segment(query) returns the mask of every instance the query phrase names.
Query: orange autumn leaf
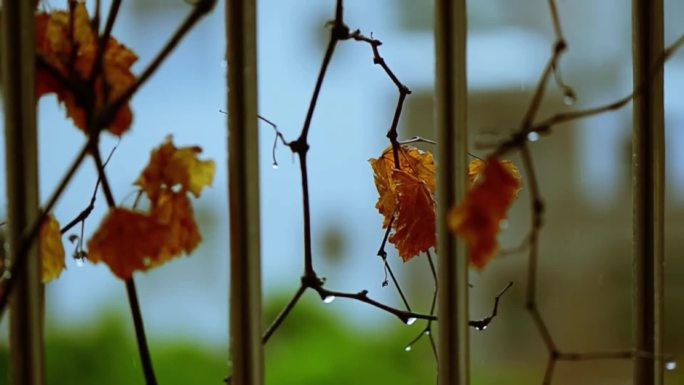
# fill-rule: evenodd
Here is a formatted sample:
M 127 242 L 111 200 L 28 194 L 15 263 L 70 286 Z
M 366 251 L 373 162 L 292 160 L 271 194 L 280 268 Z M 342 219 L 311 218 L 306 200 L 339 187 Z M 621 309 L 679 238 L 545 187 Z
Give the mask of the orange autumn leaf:
M 368 160 L 374 172 L 375 184 L 379 194 L 378 201 L 375 206 L 384 218 L 383 225 L 384 229 L 391 223 L 394 232 L 388 241 L 396 245 L 403 260 L 407 261 L 422 251 L 426 250 L 435 245 L 434 223 L 435 213 L 434 195 L 435 191 L 435 166 L 432 154 L 408 145 L 401 145 L 398 152 L 398 156 L 400 169 L 396 169 L 393 150 L 392 146 L 387 147 L 379 158 Z M 422 226 L 430 221 L 430 217 L 433 223 L 428 226 Z M 416 227 L 416 223 L 422 224 Z
M 435 204 L 433 193 L 427 184 L 407 171 L 394 169 L 392 179 L 396 187 L 397 207 L 397 213 L 393 224 L 394 232 L 389 239 L 391 243 L 395 244 L 402 259 L 406 261 L 436 245 L 435 212 Z
M 182 192 L 190 191 L 195 197 L 199 197 L 202 188 L 211 184 L 215 170 L 214 160 L 200 160 L 196 157 L 203 150 L 196 146 L 177 148 L 173 143 L 170 135 L 164 143 L 153 151 L 148 164 L 139 177 L 135 184 L 141 187 L 152 200 L 156 200 L 162 188 L 169 188 L 180 184 Z
M 65 268 L 65 251 L 61 240 L 60 225 L 52 214 L 49 214 L 41 226 L 39 236 L 39 252 L 41 264 L 41 282 L 46 283 L 58 277 Z
M 201 240 L 201 236 L 194 218 L 192 207 L 190 201 L 185 193 L 176 193 L 166 190 L 161 193 L 159 198 L 152 209 L 151 216 L 156 222 L 165 228 L 166 236 L 159 255 L 152 259 L 155 265 L 165 262 L 169 259 L 183 252 L 188 253 L 192 252 Z
M 36 97 L 55 92 L 58 100 L 66 106 L 67 116 L 73 120 L 75 125 L 87 133 L 87 127 L 85 105 L 92 103 L 93 113 L 104 107 L 107 103 L 120 97 L 136 80 L 129 68 L 136 61 L 138 56 L 111 36 L 105 44 L 101 70 L 92 83 L 89 82 L 94 68 L 98 50 L 98 37 L 92 26 L 84 3 L 76 1 L 71 14 L 66 11 L 40 12 L 36 14 L 36 51 L 40 58 L 51 67 L 52 72 L 42 65 L 38 66 L 36 76 Z M 124 104 L 116 113 L 107 128 L 112 134 L 121 135 L 130 127 L 132 120 L 132 113 L 128 104 Z M 66 79 L 72 84 L 68 86 L 59 78 Z M 93 100 L 88 100 L 90 92 L 93 96 Z
M 148 213 L 118 208 L 112 210 L 103 221 L 98 229 L 88 242 L 88 258 L 93 262 L 105 262 L 115 275 L 123 279 L 131 278 L 133 272 L 147 270 L 162 264 L 184 252 L 190 254 L 202 240 L 194 218 L 190 202 L 186 194 L 169 191 L 164 191 L 158 204 Z
M 481 159 L 477 158 L 472 160 L 469 164 L 468 169 L 468 179 L 471 185 L 477 181 L 485 168 L 486 162 Z M 515 178 L 519 180 L 521 179 L 520 173 L 518 169 L 512 161 L 508 160 L 498 160 L 499 164 L 504 168 Z M 520 185 L 515 194 L 519 193 L 522 188 Z
M 88 257 L 92 262 L 105 262 L 115 275 L 123 279 L 129 279 L 135 271 L 144 271 L 160 265 L 179 255 L 192 252 L 202 239 L 193 212 L 188 193 L 198 196 L 203 188 L 212 183 L 214 171 L 214 162 L 210 160 L 198 160 L 197 155 L 202 151 L 198 146 L 176 148 L 169 136 L 161 146 L 152 151 L 150 161 L 136 182 L 146 193 L 152 205 L 147 213 L 118 208 L 111 211 L 88 242 Z
M 463 201 L 457 206 L 451 209 L 447 218 L 449 228 L 465 240 L 469 248 L 469 258 L 471 263 L 478 268 L 483 268 L 498 251 L 497 237 L 500 222 L 505 219 L 507 210 L 516 197 L 521 188 L 521 181 L 519 171 L 510 161 L 500 161 L 493 155 L 484 162 L 484 168 Z
M 146 270 L 152 263 L 153 259 L 158 258 L 162 250 L 167 237 L 165 228 L 148 215 L 144 213 L 119 208 L 115 208 L 109 212 L 97 230 L 88 241 L 88 259 L 93 262 L 103 262 L 107 264 L 113 273 L 122 279 L 129 279 L 135 270 Z

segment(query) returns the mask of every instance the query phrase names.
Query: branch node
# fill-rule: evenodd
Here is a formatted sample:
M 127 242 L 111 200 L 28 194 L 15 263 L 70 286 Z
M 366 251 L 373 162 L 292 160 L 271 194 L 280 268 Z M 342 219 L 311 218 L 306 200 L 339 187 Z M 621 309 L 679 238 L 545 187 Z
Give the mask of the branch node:
M 567 44 L 565 40 L 561 39 L 555 44 L 554 49 L 555 53 L 558 54 L 566 50 L 567 48 Z
M 350 30 L 348 26 L 341 22 L 335 21 L 333 27 L 331 31 L 333 40 L 345 40 L 350 38 Z
M 301 285 L 305 287 L 310 288 L 316 289 L 322 287 L 325 281 L 325 280 L 318 277 L 314 274 L 313 275 L 309 274 L 305 274 L 305 275 L 301 277 Z
M 305 139 L 300 137 L 300 138 L 296 140 L 291 142 L 288 144 L 292 152 L 298 154 L 303 155 L 307 153 L 309 149 L 309 146 Z

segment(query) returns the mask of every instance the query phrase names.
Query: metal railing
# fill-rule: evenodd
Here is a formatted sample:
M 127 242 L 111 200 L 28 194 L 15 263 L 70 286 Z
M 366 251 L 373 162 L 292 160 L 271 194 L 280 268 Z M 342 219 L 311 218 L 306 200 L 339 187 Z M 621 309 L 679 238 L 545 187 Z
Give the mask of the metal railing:
M 263 385 L 263 356 L 262 341 L 259 236 L 258 134 L 257 129 L 256 0 L 226 0 L 226 28 L 228 63 L 228 106 L 230 237 L 231 241 L 230 288 L 230 337 L 233 384 Z M 634 350 L 653 354 L 635 355 L 634 383 L 641 385 L 663 384 L 662 348 L 663 318 L 663 83 L 658 61 L 663 49 L 663 0 L 633 0 L 634 84 L 644 88 L 634 98 L 633 164 L 634 168 Z M 446 209 L 463 198 L 465 191 L 467 120 L 466 46 L 467 28 L 465 0 L 436 0 L 435 34 L 437 71 L 436 82 L 436 111 L 439 140 L 438 226 L 440 258 L 439 271 L 439 384 L 444 385 L 464 385 L 469 383 L 467 258 L 464 245 L 448 235 L 445 223 Z M 34 85 L 34 1 L 7 0 L 3 2 L 2 32 L 3 36 L 2 57 L 8 198 L 9 205 L 8 232 L 9 254 L 13 255 L 32 219 L 39 216 Z M 21 277 L 17 277 L 11 307 L 11 333 L 12 384 L 43 384 L 43 297 L 37 254 L 34 249 L 28 256 L 29 262 Z

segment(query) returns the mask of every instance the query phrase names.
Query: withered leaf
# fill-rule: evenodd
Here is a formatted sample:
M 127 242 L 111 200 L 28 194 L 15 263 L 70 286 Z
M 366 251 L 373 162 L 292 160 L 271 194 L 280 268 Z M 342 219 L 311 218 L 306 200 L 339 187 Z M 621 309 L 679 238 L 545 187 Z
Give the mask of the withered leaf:
M 497 235 L 499 231 L 501 221 L 506 218 L 507 210 L 516 197 L 521 188 L 521 181 L 519 172 L 512 162 L 507 161 L 503 162 L 492 156 L 484 162 L 483 169 L 468 192 L 464 200 L 458 205 L 450 210 L 447 220 L 449 228 L 465 240 L 469 249 L 469 258 L 471 263 L 478 268 L 483 268 L 498 251 Z M 479 166 L 471 164 L 468 175 L 479 175 L 471 172 Z

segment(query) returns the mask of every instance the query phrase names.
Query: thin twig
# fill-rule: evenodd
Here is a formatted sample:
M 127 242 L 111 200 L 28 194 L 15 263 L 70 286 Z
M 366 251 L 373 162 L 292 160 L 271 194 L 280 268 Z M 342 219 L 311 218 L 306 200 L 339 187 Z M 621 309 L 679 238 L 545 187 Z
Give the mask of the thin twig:
M 412 350 L 412 346 L 424 336 L 428 336 L 428 337 L 437 367 L 439 366 L 439 362 L 437 350 L 432 331 L 432 324 L 433 320 L 428 320 L 425 327 L 421 330 L 419 334 L 405 346 L 404 350 L 408 351 Z M 434 316 L 436 306 L 438 291 L 438 281 L 436 269 L 429 249 L 426 253 L 426 258 L 428 261 L 433 278 L 434 284 L 434 289 L 432 301 L 429 314 Z
M 406 311 L 395 308 L 372 299 L 368 295 L 368 291 L 364 290 L 355 293 L 351 292 L 345 292 L 330 290 L 328 290 L 321 285 L 312 287 L 321 297 L 324 300 L 332 301 L 331 297 L 336 298 L 348 298 L 363 302 L 382 310 L 395 316 L 405 323 L 410 325 L 418 319 L 433 320 L 437 320 L 436 316 L 432 315 Z
M 22 276 L 27 264 L 27 255 L 37 236 L 44 221 L 81 165 L 90 147 L 90 140 L 82 148 L 63 177 L 34 222 L 28 228 L 29 230 L 23 238 L 15 254 L 14 258 L 9 259 L 14 262 L 9 269 L 9 278 L 0 292 L 0 320 L 1 320 L 9 298 L 13 289 L 16 277 Z
M 402 144 L 421 143 L 436 144 L 436 142 L 432 140 L 428 139 L 419 136 L 415 136 L 408 139 L 398 141 L 398 143 L 404 145 Z
M 217 0 L 201 0 L 194 4 L 192 11 L 169 39 L 160 51 L 131 86 L 117 98 L 112 101 L 107 107 L 103 109 L 95 121 L 95 125 L 102 128 L 107 127 L 117 112 L 132 96 L 151 76 L 185 36 L 198 21 L 202 17 L 211 11 Z
M 78 215 L 67 224 L 61 228 L 60 233 L 64 234 L 72 228 L 79 223 L 83 223 L 89 216 L 94 208 L 96 202 L 97 192 L 101 183 L 101 179 L 99 175 L 98 176 L 97 181 L 93 190 L 88 206 L 81 211 Z M 118 146 L 118 144 L 112 148 L 106 160 L 104 161 L 103 166 L 104 168 L 108 164 L 111 158 Z
M 262 343 L 266 344 L 271 337 L 279 327 L 289 314 L 290 312 L 295 306 L 307 287 L 301 284 L 296 291 L 293 296 L 287 304 L 272 322 L 262 337 Z
M 509 150 L 519 147 L 523 142 L 527 140 L 527 134 L 534 132 L 542 134 L 547 134 L 554 126 L 564 123 L 577 120 L 620 109 L 627 105 L 638 95 L 642 93 L 650 81 L 660 73 L 668 59 L 684 45 L 684 35 L 680 35 L 678 39 L 664 50 L 654 65 L 650 78 L 647 83 L 639 84 L 627 95 L 617 100 L 599 106 L 578 110 L 558 113 L 526 127 L 527 128 L 518 131 L 507 140 L 499 144 L 496 153 L 501 154 Z
M 558 72 L 558 61 L 560 56 L 567 48 L 560 25 L 560 20 L 554 0 L 548 1 L 556 38 L 553 52 L 538 82 L 532 99 L 525 115 L 518 129 L 509 139 L 499 144 L 493 154 L 500 155 L 511 150 L 518 150 L 521 155 L 523 167 L 526 173 L 529 195 L 531 203 L 531 226 L 528 236 L 519 249 L 523 247 L 528 247 L 528 264 L 526 298 L 525 305 L 544 343 L 549 355 L 543 380 L 543 385 L 550 385 L 557 360 L 571 360 L 575 361 L 595 359 L 626 358 L 632 357 L 631 353 L 627 352 L 607 353 L 563 353 L 559 351 L 542 317 L 536 301 L 536 293 L 539 246 L 539 234 L 543 225 L 544 204 L 542 199 L 531 153 L 528 144 L 528 134 L 532 132 L 547 133 L 552 125 L 565 121 L 589 116 L 621 107 L 628 103 L 645 85 L 641 85 L 629 96 L 604 106 L 590 109 L 558 114 L 537 124 L 533 123 L 539 110 L 550 75 L 554 75 L 556 80 L 567 95 L 574 97 L 574 91 L 569 93 L 570 88 L 563 83 Z M 662 63 L 679 45 L 684 43 L 684 36 L 662 55 Z
M 397 140 L 398 136 L 397 130 L 405 99 L 411 92 L 409 88 L 401 82 L 388 65 L 379 52 L 379 46 L 383 44 L 381 41 L 364 35 L 357 29 L 349 34 L 349 38 L 361 42 L 367 43 L 371 48 L 373 56 L 373 63 L 381 67 L 396 87 L 399 93 L 398 101 L 387 136 L 393 149 L 394 169 L 401 169 L 401 163 L 399 157 L 400 147 L 401 143 Z M 386 258 L 385 246 L 394 221 L 394 212 L 389 222 L 377 255 L 383 260 L 385 271 L 388 272 L 408 312 L 412 309 Z M 423 139 L 415 137 L 414 139 Z
M 513 285 L 513 282 L 509 282 L 508 284 L 495 298 L 493 309 L 490 315 L 480 320 L 472 320 L 468 322 L 468 325 L 478 330 L 485 330 L 491 322 L 498 314 L 498 307 L 501 296 Z
M 133 277 L 125 280 L 127 293 L 135 330 L 137 345 L 146 382 L 147 385 L 156 385 L 157 383 L 148 346 L 136 289 Z M 109 183 L 101 157 L 96 140 L 91 152 L 93 156 L 96 167 L 103 191 L 109 208 L 114 209 L 116 205 Z
M 392 216 L 388 224 L 378 251 L 377 254 L 382 260 L 384 265 L 385 274 L 385 278 L 382 284 L 383 287 L 387 285 L 387 275 L 388 273 L 404 304 L 407 310 L 407 311 L 411 312 L 411 308 L 405 295 L 392 269 L 387 260 L 387 251 L 386 253 L 385 248 L 394 220 L 394 216 Z
M 129 302 L 134 325 L 135 329 L 137 344 L 141 359 L 144 374 L 147 385 L 156 385 L 157 383 L 147 343 L 143 321 L 134 280 L 132 277 L 125 281 L 127 294 Z
M 102 66 L 108 43 L 114 24 L 118 15 L 118 13 L 122 0 L 113 0 L 111 3 L 104 30 L 98 39 L 97 48 L 97 54 L 91 72 L 87 81 L 89 89 L 93 89 L 95 81 L 98 75 L 103 75 Z M 99 3 L 97 7 L 99 9 Z M 98 13 L 98 19 L 99 17 L 99 11 Z
M 283 135 L 279 130 L 276 124 L 261 115 L 257 114 L 257 117 L 264 122 L 269 125 L 273 128 L 275 134 L 274 141 L 272 149 L 272 158 L 273 162 L 272 164 L 274 168 L 278 167 L 276 156 L 276 151 L 278 140 L 280 140 L 284 146 L 288 146 L 289 143 L 286 140 Z
M 330 39 L 325 52 L 315 85 L 311 99 L 299 138 L 289 144 L 291 151 L 299 156 L 302 190 L 304 233 L 304 277 L 308 280 L 313 281 L 317 280 L 312 261 L 311 236 L 310 209 L 307 165 L 306 156 L 309 149 L 309 145 L 307 140 L 313 115 L 327 70 L 337 44 L 341 40 L 347 38 L 349 32 L 348 28 L 343 22 L 342 8 L 343 10 L 342 0 L 337 0 L 336 7 L 336 16 L 331 31 Z

